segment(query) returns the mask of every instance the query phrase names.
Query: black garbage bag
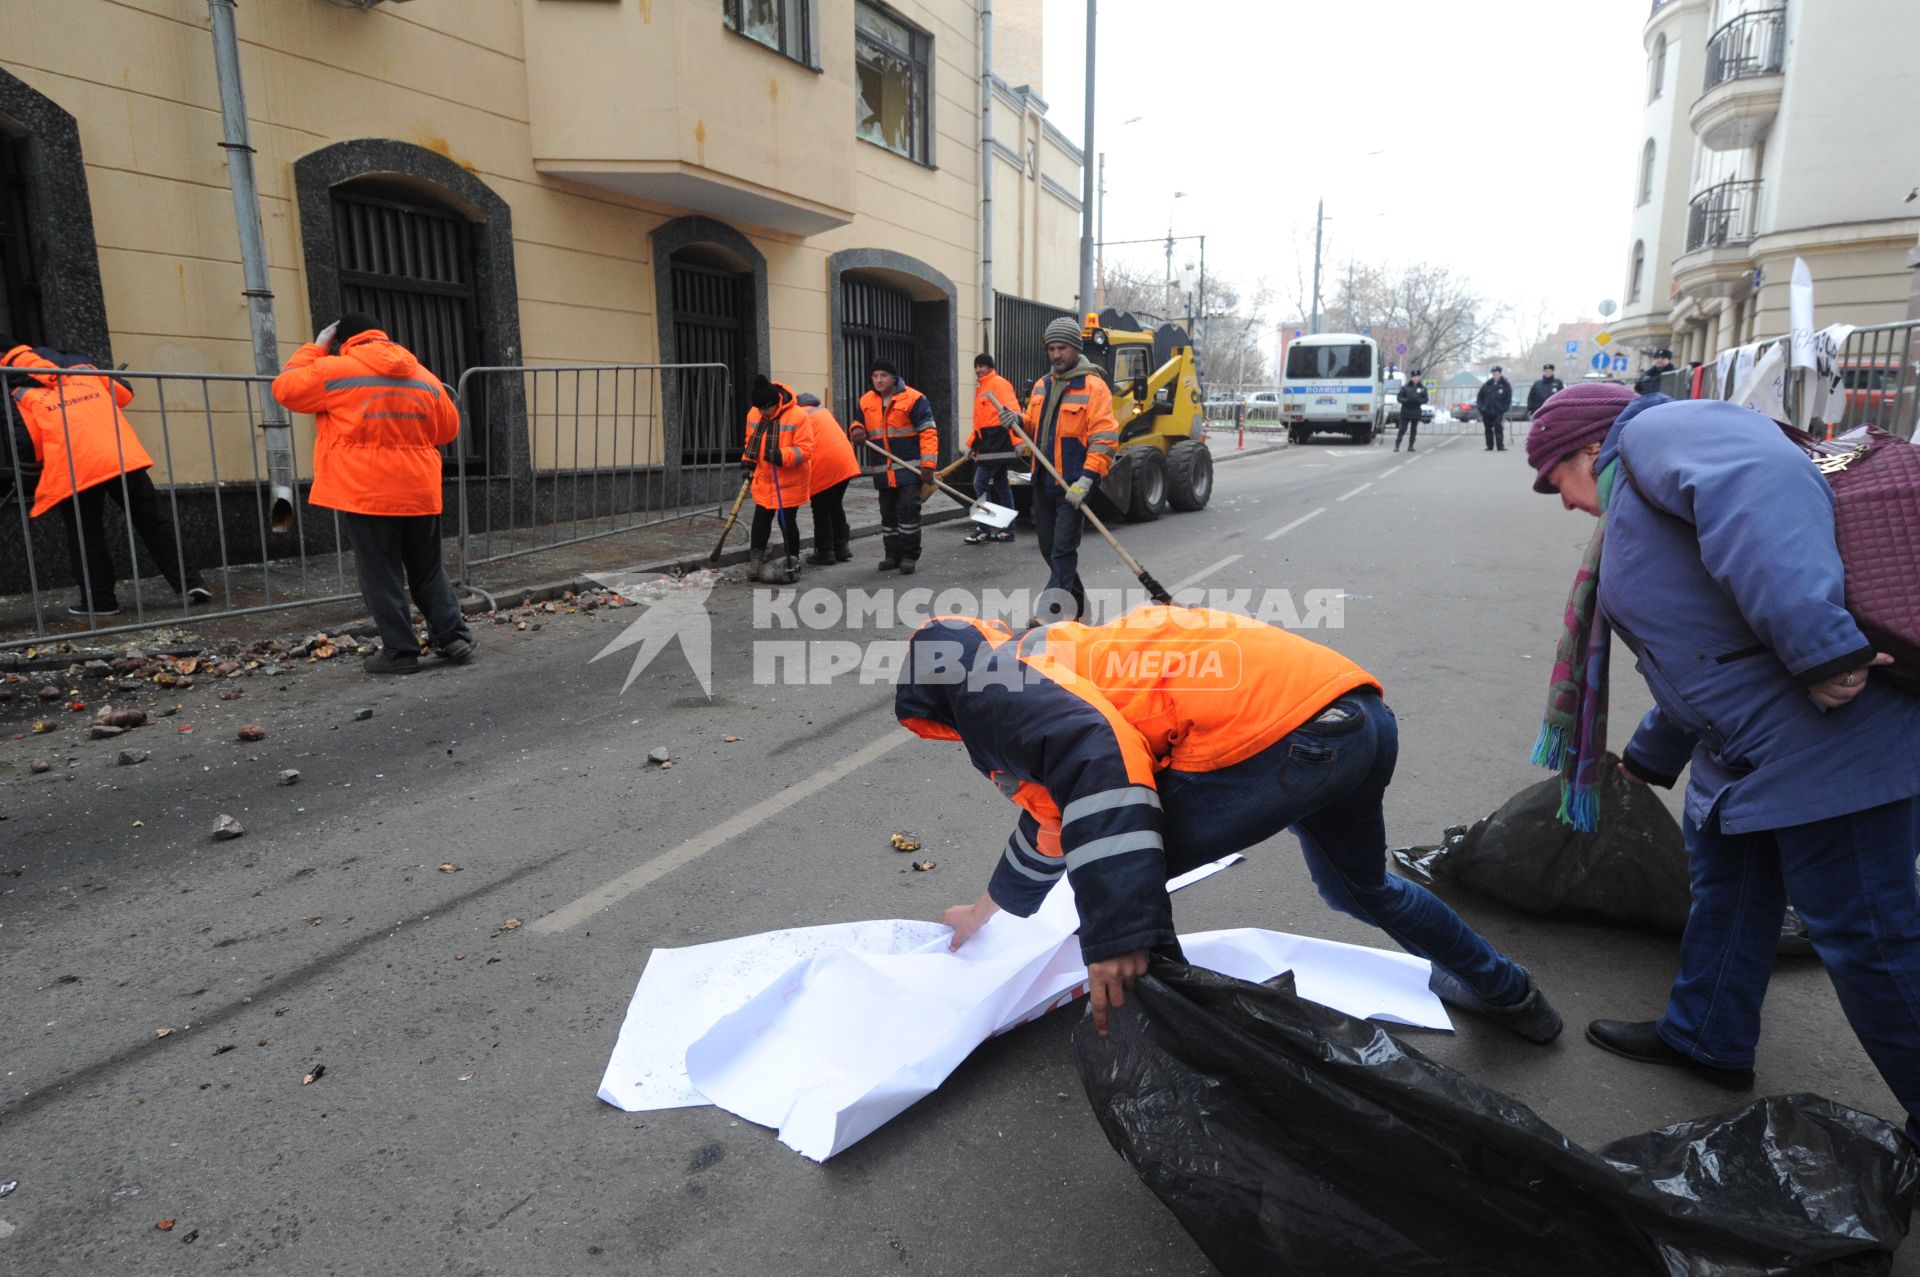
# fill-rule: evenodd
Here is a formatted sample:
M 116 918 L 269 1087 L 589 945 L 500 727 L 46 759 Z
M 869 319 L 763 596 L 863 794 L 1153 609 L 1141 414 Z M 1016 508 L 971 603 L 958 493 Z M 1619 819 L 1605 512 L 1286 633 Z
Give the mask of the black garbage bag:
M 1102 1039 L 1084 1019 L 1074 1035 L 1074 1052 L 1092 1107 L 1109 1140 L 1223 1273 L 1399 1277 L 1755 1277 L 1884 1275 L 1907 1227 L 1920 1161 L 1897 1127 L 1813 1095 L 1769 1096 L 1727 1113 L 1628 1138 L 1591 1152 L 1574 1145 L 1521 1103 L 1404 1047 L 1379 1027 L 1296 997 L 1290 976 L 1258 986 L 1157 957 Z
M 1600 828 L 1594 833 L 1579 833 L 1559 821 L 1560 781 L 1556 776 L 1520 791 L 1489 816 L 1468 827 L 1448 828 L 1442 846 L 1399 849 L 1389 854 L 1412 878 L 1430 884 L 1437 878 L 1451 879 L 1520 910 L 1540 915 L 1580 918 L 1674 934 L 1682 931 L 1691 904 L 1683 832 L 1660 798 L 1645 786 L 1627 782 L 1615 772 L 1616 756 L 1605 759 Z

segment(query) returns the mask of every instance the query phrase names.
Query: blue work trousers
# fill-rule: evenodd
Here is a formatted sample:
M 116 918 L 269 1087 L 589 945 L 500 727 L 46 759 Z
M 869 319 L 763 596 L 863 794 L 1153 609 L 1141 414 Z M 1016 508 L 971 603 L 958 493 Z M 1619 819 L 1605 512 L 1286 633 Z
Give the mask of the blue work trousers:
M 1164 810 L 1167 869 L 1170 878 L 1226 854 L 1246 849 L 1291 826 L 1300 841 L 1308 869 L 1324 901 L 1337 910 L 1381 929 L 1404 949 L 1452 973 L 1488 1002 L 1511 1005 L 1527 994 L 1527 976 L 1428 889 L 1387 872 L 1383 799 L 1398 757 L 1398 722 L 1377 693 L 1369 687 L 1341 696 L 1318 717 L 1240 764 L 1209 772 L 1166 771 L 1157 779 Z

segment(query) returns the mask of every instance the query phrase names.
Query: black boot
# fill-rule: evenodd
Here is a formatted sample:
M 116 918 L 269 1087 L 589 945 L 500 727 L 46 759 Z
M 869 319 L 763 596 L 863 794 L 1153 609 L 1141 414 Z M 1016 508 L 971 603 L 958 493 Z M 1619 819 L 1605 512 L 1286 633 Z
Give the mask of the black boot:
M 833 555 L 836 562 L 847 562 L 852 560 L 853 556 L 849 541 L 838 541 L 834 548 Z
M 1589 1041 L 1609 1052 L 1633 1061 L 1679 1067 L 1719 1087 L 1734 1091 L 1751 1091 L 1755 1083 L 1754 1070 L 1716 1066 L 1694 1059 L 1671 1046 L 1658 1034 L 1656 1021 L 1631 1022 L 1601 1019 L 1590 1022 L 1586 1034 Z

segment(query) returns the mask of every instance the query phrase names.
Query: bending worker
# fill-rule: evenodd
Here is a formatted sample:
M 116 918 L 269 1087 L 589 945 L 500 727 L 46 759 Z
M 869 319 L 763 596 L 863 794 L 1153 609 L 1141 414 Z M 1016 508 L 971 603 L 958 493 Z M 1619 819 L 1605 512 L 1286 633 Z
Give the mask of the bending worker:
M 862 470 L 843 427 L 812 393 L 800 393 L 796 402 L 808 412 L 813 434 L 809 490 L 815 545 L 810 561 L 823 567 L 852 560 L 850 524 L 844 511 L 844 497 L 849 484 Z
M 1061 476 L 1058 482 L 1036 461 L 1032 476 L 1032 513 L 1038 545 L 1049 566 L 1047 590 L 1034 614 L 1053 619 L 1086 618 L 1086 594 L 1077 570 L 1078 547 L 1084 523 L 1081 508 L 1097 483 L 1108 474 L 1119 440 L 1110 391 L 1099 369 L 1084 356 L 1084 332 L 1077 321 L 1062 316 L 1049 323 L 1043 335 L 1050 371 L 1033 386 L 1024 418 L 1010 412 L 1002 415 L 1007 424 L 1021 429 L 1033 446 L 1043 451 Z
M 382 648 L 362 662 L 369 674 L 411 674 L 419 669 L 420 646 L 408 605 L 409 595 L 427 621 L 432 648 L 450 663 L 465 664 L 475 647 L 442 558 L 441 523 L 443 475 L 439 446 L 454 442 L 460 430 L 459 410 L 441 382 L 407 349 L 390 340 L 372 315 L 352 311 L 297 350 L 271 388 L 276 400 L 292 411 L 316 415 L 311 505 L 336 510 L 352 548 L 360 591 L 381 636 Z
M 1342 655 L 1274 626 L 1230 613 L 1147 605 L 1101 627 L 1066 622 L 1028 631 L 1017 643 L 1000 624 L 960 617 L 935 618 L 914 633 L 895 702 L 898 720 L 923 738 L 964 742 L 972 763 L 1023 811 L 983 896 L 944 913 L 957 949 L 998 910 L 1030 916 L 1063 873 L 1073 885 L 1097 1028 L 1147 967 L 1149 950 L 1178 948 L 1165 883 L 1176 875 L 1294 828 L 1321 896 L 1334 908 L 1380 928 L 1407 950 L 1432 961 L 1432 990 L 1457 1008 L 1494 1019 L 1527 1041 L 1545 1045 L 1560 1033 L 1561 1021 L 1527 971 L 1503 955 L 1428 890 L 1386 872 L 1383 798 L 1398 756 L 1397 726 L 1376 679 Z
M 921 509 L 923 485 L 936 469 L 938 453 L 937 427 L 931 405 L 922 393 L 905 384 L 892 362 L 875 358 L 869 369 L 871 389 L 860 398 L 863 423 L 852 432 L 851 441 L 863 464 L 878 460 L 885 468 L 874 476 L 879 498 L 884 554 L 877 568 L 882 571 L 899 570 L 903 576 L 915 572 L 921 552 Z M 889 461 L 863 445 L 870 440 L 895 458 Z

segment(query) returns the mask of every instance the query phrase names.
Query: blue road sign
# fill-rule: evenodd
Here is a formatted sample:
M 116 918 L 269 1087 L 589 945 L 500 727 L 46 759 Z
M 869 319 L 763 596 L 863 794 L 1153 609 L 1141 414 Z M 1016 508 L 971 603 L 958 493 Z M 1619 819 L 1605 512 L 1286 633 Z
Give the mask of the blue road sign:
M 1616 373 L 1623 373 L 1628 370 L 1629 362 L 1628 357 L 1624 355 L 1617 355 L 1613 357 L 1612 366 L 1612 371 Z
M 1612 368 L 1615 358 L 1604 353 L 1597 353 L 1590 358 L 1590 367 L 1597 372 L 1607 372 Z
M 1580 343 L 1576 340 L 1570 340 L 1565 343 L 1566 354 L 1571 355 L 1576 355 L 1579 353 Z

